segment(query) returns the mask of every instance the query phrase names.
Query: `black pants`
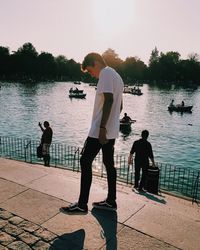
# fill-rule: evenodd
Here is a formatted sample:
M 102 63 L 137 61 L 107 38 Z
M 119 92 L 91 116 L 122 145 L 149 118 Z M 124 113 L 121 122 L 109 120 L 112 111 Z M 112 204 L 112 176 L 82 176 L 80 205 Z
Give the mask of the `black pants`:
M 92 163 L 97 154 L 99 153 L 100 149 L 102 149 L 103 158 L 103 162 L 105 166 L 107 174 L 108 191 L 107 200 L 112 202 L 116 200 L 116 170 L 114 166 L 114 149 L 115 139 L 112 139 L 108 141 L 108 143 L 103 145 L 99 143 L 99 140 L 95 138 L 88 137 L 85 143 L 84 147 L 82 151 L 82 155 L 80 160 L 81 168 L 81 177 L 80 194 L 78 203 L 81 205 L 87 205 L 88 202 L 90 189 L 92 181 Z
M 43 158 L 44 162 L 44 166 L 50 166 L 50 155 L 48 154 L 46 155 L 44 155 Z
M 137 188 L 139 185 L 139 188 L 146 188 L 146 181 L 147 177 L 148 167 L 147 165 L 143 165 L 135 163 L 135 187 Z M 140 172 L 142 168 L 142 174 L 141 181 L 140 178 Z M 139 179 L 140 180 L 140 184 L 139 181 Z

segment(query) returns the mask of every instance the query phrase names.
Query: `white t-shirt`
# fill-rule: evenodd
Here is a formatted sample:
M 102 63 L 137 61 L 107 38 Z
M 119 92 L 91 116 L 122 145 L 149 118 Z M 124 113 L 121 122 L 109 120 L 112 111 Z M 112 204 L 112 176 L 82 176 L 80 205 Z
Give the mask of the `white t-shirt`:
M 91 127 L 89 133 L 89 137 L 96 138 L 100 137 L 99 136 L 100 125 L 102 117 L 104 100 L 104 96 L 103 93 L 112 93 L 113 95 L 113 102 L 110 115 L 107 122 L 106 127 L 107 132 L 106 135 L 107 139 L 114 139 L 118 137 L 119 131 L 119 124 L 120 110 L 124 85 L 122 78 L 120 76 L 113 68 L 109 67 L 106 67 L 101 70 L 99 77 L 99 81 L 98 81 L 96 93 L 94 106 Z

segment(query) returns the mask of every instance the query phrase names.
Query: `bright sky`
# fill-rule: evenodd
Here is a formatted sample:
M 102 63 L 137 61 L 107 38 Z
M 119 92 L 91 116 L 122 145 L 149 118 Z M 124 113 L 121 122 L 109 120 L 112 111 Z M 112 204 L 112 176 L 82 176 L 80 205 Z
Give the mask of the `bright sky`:
M 192 53 L 196 53 L 200 55 L 200 0 L 0 0 L 0 46 L 8 46 L 11 51 L 15 51 L 26 42 L 31 42 L 39 53 L 42 51 L 49 52 L 56 56 L 63 54 L 69 59 L 73 58 L 77 62 L 81 62 L 86 54 L 93 51 L 102 53 L 109 48 L 114 49 L 121 59 L 125 60 L 128 56 L 137 56 L 147 64 L 152 50 L 156 45 L 160 52 L 175 51 L 179 52 L 182 58 L 187 58 L 188 54 Z

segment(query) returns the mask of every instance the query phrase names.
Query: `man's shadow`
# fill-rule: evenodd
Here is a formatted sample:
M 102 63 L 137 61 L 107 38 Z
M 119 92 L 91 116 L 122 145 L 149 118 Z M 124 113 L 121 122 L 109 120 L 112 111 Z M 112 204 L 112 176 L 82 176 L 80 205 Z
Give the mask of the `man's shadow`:
M 165 199 L 163 199 L 164 196 L 158 194 L 154 194 L 149 192 L 140 192 L 139 190 L 138 194 L 142 195 L 146 197 L 147 197 L 147 198 L 159 203 L 166 204 L 167 203 Z
M 49 249 L 50 250 L 58 250 L 56 249 L 63 250 L 82 250 L 84 249 L 85 231 L 84 229 L 80 229 L 71 233 L 67 233 L 62 235 L 55 239 L 54 240 Z
M 106 250 L 117 250 L 117 236 L 116 238 L 117 230 L 117 212 L 115 211 L 109 211 L 93 208 L 91 211 L 91 213 L 97 220 L 98 221 L 102 228 L 100 235 L 102 239 L 104 239 L 106 242 Z

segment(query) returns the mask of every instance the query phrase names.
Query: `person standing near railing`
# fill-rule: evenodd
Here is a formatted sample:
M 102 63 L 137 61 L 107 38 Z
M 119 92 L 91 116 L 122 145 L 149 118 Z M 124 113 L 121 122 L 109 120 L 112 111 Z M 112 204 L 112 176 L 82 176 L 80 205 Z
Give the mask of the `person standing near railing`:
M 133 155 L 135 152 L 135 181 L 133 189 L 133 191 L 136 189 L 140 191 L 145 191 L 145 187 L 147 175 L 147 173 L 149 165 L 149 159 L 151 160 L 153 168 L 154 167 L 155 167 L 154 157 L 152 149 L 151 143 L 147 141 L 149 134 L 148 130 L 143 130 L 141 134 L 141 139 L 138 140 L 133 143 L 128 159 L 128 163 L 129 165 L 133 164 Z M 142 176 L 140 180 L 140 172 L 142 168 Z
M 80 193 L 78 202 L 70 205 L 70 206 L 61 208 L 61 212 L 74 214 L 78 213 L 83 214 L 88 212 L 88 202 L 90 189 L 92 181 L 92 162 L 102 148 L 103 160 L 107 173 L 108 191 L 107 197 L 105 200 L 98 202 L 93 202 L 92 206 L 99 209 L 112 210 L 117 210 L 116 195 L 116 169 L 114 165 L 114 148 L 115 140 L 118 136 L 119 130 L 119 119 L 122 108 L 122 97 L 124 84 L 122 79 L 118 73 L 112 68 L 107 66 L 102 56 L 96 53 L 89 53 L 84 59 L 82 66 L 82 70 L 89 73 L 93 77 L 99 79 L 98 81 L 95 100 L 91 127 L 83 149 L 80 161 L 81 167 L 81 176 Z
M 50 126 L 48 121 L 45 121 L 44 124 L 44 128 L 43 128 L 41 123 L 39 121 L 38 125 L 41 129 L 43 133 L 41 138 L 42 150 L 43 157 L 44 163 L 45 166 L 49 166 L 50 164 L 50 146 L 52 141 L 53 131 Z

